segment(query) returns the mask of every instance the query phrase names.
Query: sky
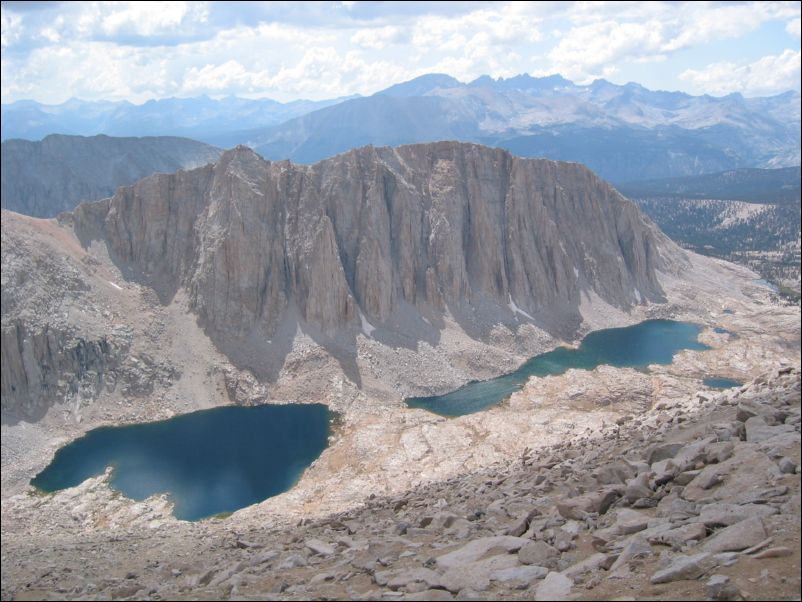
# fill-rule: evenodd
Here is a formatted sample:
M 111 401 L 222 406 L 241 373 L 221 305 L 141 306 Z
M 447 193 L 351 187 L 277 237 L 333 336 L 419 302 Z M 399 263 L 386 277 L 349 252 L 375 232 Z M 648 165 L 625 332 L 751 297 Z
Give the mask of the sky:
M 495 78 L 527 73 L 536 77 L 558 73 L 580 84 L 603 78 L 619 84 L 635 81 L 651 89 L 680 90 L 694 94 L 764 96 L 800 88 L 800 2 L 789 2 L 165 2 L 2 2 L 2 70 L 0 99 L 5 104 L 26 98 L 53 105 L 72 99 L 143 102 L 152 98 L 207 96 L 268 97 L 284 102 L 301 98 L 317 100 L 357 94 L 366 95 L 426 73 L 445 73 L 466 82 L 486 74 Z

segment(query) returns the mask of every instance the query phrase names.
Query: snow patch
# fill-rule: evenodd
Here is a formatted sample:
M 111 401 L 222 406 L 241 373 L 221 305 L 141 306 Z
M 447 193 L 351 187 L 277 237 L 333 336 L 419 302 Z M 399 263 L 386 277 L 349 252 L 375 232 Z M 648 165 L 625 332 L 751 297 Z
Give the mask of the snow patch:
M 523 315 L 534 322 L 534 318 L 526 312 L 518 307 L 513 300 L 510 293 L 509 298 L 509 302 L 508 306 L 514 313 Z
M 635 298 L 637 303 L 640 304 L 642 300 L 642 297 L 638 289 L 636 288 L 633 289 L 633 290 Z
M 361 326 L 362 330 L 367 336 L 371 336 L 371 334 L 376 328 L 369 322 L 361 311 L 358 313 L 360 314 Z
M 123 288 L 115 283 L 111 281 L 107 281 L 111 286 L 119 290 L 123 290 Z

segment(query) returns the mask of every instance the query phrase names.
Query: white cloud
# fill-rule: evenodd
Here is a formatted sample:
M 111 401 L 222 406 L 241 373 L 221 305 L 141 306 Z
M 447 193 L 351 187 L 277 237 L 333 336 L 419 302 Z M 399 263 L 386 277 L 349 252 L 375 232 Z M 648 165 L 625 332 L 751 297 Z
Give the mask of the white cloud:
M 133 1 L 129 2 L 79 2 L 57 3 L 34 10 L 18 12 L 3 5 L 3 13 L 21 19 L 26 27 L 27 38 L 19 40 L 25 45 L 40 46 L 41 42 L 60 43 L 64 40 L 77 41 L 111 41 L 116 43 L 148 45 L 156 38 L 179 41 L 186 38 L 199 38 L 198 34 L 202 29 L 208 32 L 207 37 L 214 34 L 208 23 L 209 11 L 207 2 L 161 1 Z
M 130 1 L 128 2 L 97 2 L 77 3 L 69 8 L 78 13 L 71 15 L 71 22 L 61 24 L 73 34 L 86 39 L 92 39 L 128 36 L 143 38 L 173 34 L 181 36 L 191 32 L 199 25 L 206 23 L 208 16 L 208 2 L 162 1 Z
M 107 42 L 94 42 L 51 46 L 35 49 L 22 65 L 3 60 L 3 94 L 7 93 L 7 85 L 12 86 L 17 95 L 36 93 L 44 89 L 56 95 L 46 99 L 50 102 L 61 102 L 72 96 L 118 100 L 126 99 L 141 100 L 169 92 L 168 61 L 152 48 L 133 54 L 126 49 Z
M 188 11 L 187 2 L 126 2 L 119 9 L 109 12 L 102 17 L 101 26 L 104 32 L 109 35 L 127 31 L 132 31 L 145 36 L 152 35 L 166 31 L 171 31 L 183 21 Z
M 41 30 L 39 34 L 40 36 L 49 42 L 53 43 L 57 43 L 61 41 L 61 36 L 56 28 L 49 27 Z
M 737 91 L 749 95 L 758 95 L 779 93 L 793 88 L 800 89 L 800 75 L 801 53 L 787 48 L 782 54 L 766 56 L 752 63 L 740 65 L 730 62 L 720 62 L 711 64 L 702 70 L 687 69 L 679 76 L 682 80 L 690 82 L 697 91 L 715 94 L 725 94 Z
M 297 63 L 283 68 L 266 83 L 274 90 L 293 90 L 296 94 L 306 97 L 330 97 L 342 95 L 344 90 L 351 90 L 366 95 L 413 76 L 411 72 L 402 66 L 382 61 L 366 61 L 358 51 L 349 51 L 343 56 L 333 47 L 313 47 L 308 49 Z
M 485 45 L 500 45 L 538 41 L 541 37 L 538 27 L 539 17 L 522 10 L 516 3 L 501 6 L 497 9 L 481 9 L 456 17 L 445 17 L 434 15 L 420 17 L 415 23 L 412 44 L 419 48 L 449 50 L 458 50 L 478 36 Z
M 613 21 L 605 21 L 573 28 L 564 35 L 548 55 L 553 64 L 553 72 L 558 72 L 569 78 L 573 78 L 581 82 L 600 76 L 609 76 L 612 67 L 617 61 L 642 59 L 660 54 L 664 38 L 662 22 L 655 20 L 642 23 L 620 23 Z
M 217 93 L 235 88 L 241 91 L 251 90 L 267 80 L 267 72 L 249 72 L 237 61 L 232 59 L 220 65 L 207 64 L 200 68 L 192 66 L 186 73 L 183 81 L 182 92 L 192 94 L 199 94 L 209 91 Z
M 254 26 L 242 26 L 221 31 L 213 39 L 193 44 L 201 53 L 229 53 L 234 54 L 248 52 L 258 53 L 268 51 L 285 52 L 291 55 L 294 51 L 307 48 L 316 44 L 332 44 L 336 42 L 336 35 L 329 32 L 311 28 L 306 29 L 290 25 L 275 23 L 264 23 Z M 281 56 L 267 57 L 272 60 L 283 60 Z
M 705 52 L 709 40 L 741 36 L 773 19 L 798 37 L 800 10 L 798 2 L 684 3 L 656 2 L 634 3 L 559 2 L 437 3 L 251 3 L 236 5 L 207 2 L 81 2 L 49 5 L 28 11 L 2 5 L 2 102 L 29 97 L 45 102 L 60 102 L 70 97 L 128 99 L 137 102 L 166 95 L 233 94 L 289 100 L 300 97 L 317 99 L 356 93 L 369 94 L 404 79 L 431 72 L 446 72 L 464 81 L 486 74 L 505 77 L 527 72 L 538 76 L 557 72 L 582 84 L 596 77 L 628 78 L 645 70 L 639 64 L 647 62 L 664 90 L 687 84 L 700 91 L 705 74 L 718 60 Z M 684 53 L 686 77 L 679 81 L 671 61 L 680 49 Z M 720 79 L 709 76 L 710 86 L 721 86 Z M 739 81 L 753 81 L 744 75 Z
M 798 38 L 802 37 L 802 32 L 800 31 L 802 28 L 802 21 L 799 17 L 789 22 L 786 27 L 786 31 L 793 36 Z
M 3 11 L 0 17 L 0 22 L 2 26 L 0 37 L 0 45 L 4 48 L 12 45 L 18 41 L 22 35 L 22 19 L 19 15 L 9 11 Z
M 369 81 L 361 82 L 352 71 L 360 69 L 382 80 L 366 60 L 360 63 L 335 48 L 336 36 L 330 32 L 305 29 L 271 22 L 253 27 L 239 27 L 222 31 L 212 39 L 172 46 L 124 46 L 106 42 L 78 40 L 33 49 L 24 59 L 3 56 L 2 100 L 32 97 L 48 103 L 60 103 L 71 97 L 121 99 L 142 102 L 150 98 L 175 95 L 184 96 L 203 94 L 265 96 L 289 100 L 301 95 L 318 98 L 340 95 L 347 85 L 359 85 L 361 92 L 372 92 Z M 385 62 L 377 65 L 388 74 L 394 73 L 393 66 Z
M 401 28 L 394 26 L 389 25 L 378 28 L 372 28 L 360 29 L 350 38 L 352 43 L 364 48 L 376 50 L 380 50 L 391 44 L 402 42 L 406 40 L 405 32 Z
M 799 4 L 795 2 L 747 2 L 731 4 L 711 2 L 690 2 L 679 4 L 657 3 L 579 3 L 566 15 L 574 25 L 559 38 L 559 42 L 548 54 L 553 65 L 542 71 L 557 72 L 581 82 L 590 81 L 626 64 L 665 61 L 676 51 L 701 47 L 713 40 L 738 37 L 759 28 L 763 23 L 774 20 L 783 20 L 800 14 Z
M 792 1 L 724 2 L 691 0 L 683 2 L 579 2 L 563 5 L 562 16 L 577 25 L 609 20 L 638 22 L 659 19 L 677 31 L 694 28 L 703 34 L 707 31 L 708 39 L 750 30 L 769 20 L 792 18 L 800 14 L 799 3 Z
M 430 72 L 447 73 L 463 81 L 471 80 L 483 74 L 491 74 L 496 77 L 515 75 L 532 69 L 530 65 L 536 56 L 526 48 L 542 40 L 540 29 L 541 17 L 539 13 L 542 3 L 514 2 L 493 9 L 483 8 L 458 16 L 425 15 L 416 20 L 412 29 L 411 45 L 415 50 L 411 57 L 421 73 Z
M 764 22 L 792 15 L 798 11 L 798 3 L 750 3 L 723 4 L 696 3 L 692 2 L 685 5 L 677 15 L 678 21 L 675 33 L 664 45 L 664 50 L 672 51 L 707 42 L 714 39 L 736 37 L 756 29 Z M 796 8 L 788 5 L 796 4 Z
M 162 46 L 104 44 L 92 40 L 98 30 L 105 36 L 115 32 L 127 39 L 131 36 L 158 36 L 186 21 L 197 22 L 199 17 L 190 15 L 187 3 L 169 3 L 157 17 L 136 2 L 111 6 L 92 3 L 73 16 L 71 27 L 78 35 L 61 38 L 71 40 L 57 51 L 55 46 L 35 49 L 23 60 L 13 59 L 3 69 L 3 97 L 17 99 L 24 89 L 45 102 L 58 103 L 70 97 L 127 99 L 138 102 L 160 95 L 230 94 L 273 97 L 283 101 L 299 97 L 322 98 L 357 93 L 366 95 L 393 84 L 432 71 L 447 71 L 466 80 L 485 73 L 509 75 L 525 71 L 517 45 L 540 38 L 530 6 L 509 5 L 498 11 L 480 9 L 450 18 L 434 15 L 413 15 L 394 24 L 343 27 L 318 27 L 269 22 L 225 28 L 209 39 Z M 438 48 L 409 48 L 412 34 L 427 37 Z M 103 55 L 96 70 L 91 69 L 91 55 L 97 51 Z M 153 72 L 140 67 L 158 59 L 163 61 Z

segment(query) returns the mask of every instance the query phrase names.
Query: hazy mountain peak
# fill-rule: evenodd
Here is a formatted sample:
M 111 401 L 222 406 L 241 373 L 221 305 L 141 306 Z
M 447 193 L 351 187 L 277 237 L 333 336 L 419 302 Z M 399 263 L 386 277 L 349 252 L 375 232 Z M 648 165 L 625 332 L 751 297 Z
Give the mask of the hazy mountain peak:
M 243 131 L 272 126 L 315 110 L 341 102 L 342 98 L 319 101 L 299 100 L 283 103 L 270 99 L 250 99 L 231 97 L 216 99 L 203 95 L 194 97 L 151 99 L 141 104 L 133 104 L 128 101 L 88 101 L 72 98 L 59 105 L 46 105 L 27 100 L 2 105 L 2 140 L 19 138 L 36 141 L 52 133 L 90 136 L 102 133 L 112 136 L 170 135 L 193 138 L 220 146 L 230 146 L 248 139 Z
M 110 196 L 120 186 L 127 185 L 156 172 L 169 172 L 197 167 L 215 161 L 220 155 L 220 149 L 192 140 L 174 137 L 117 138 L 103 135 L 88 137 L 70 135 L 52 134 L 38 142 L 16 139 L 3 142 L 1 155 L 2 173 L 2 207 L 21 213 L 37 217 L 52 217 L 63 211 L 72 209 L 80 202 Z
M 497 79 L 484 75 L 466 84 L 440 74 L 428 74 L 358 101 L 345 102 L 316 111 L 254 135 L 247 141 L 268 159 L 293 159 L 307 164 L 364 144 L 393 145 L 449 139 L 487 143 L 506 148 L 520 155 L 582 162 L 612 181 L 619 181 L 699 174 L 746 166 L 785 166 L 799 163 L 799 109 L 794 97 L 762 98 L 692 96 L 681 92 L 653 91 L 635 82 L 620 85 L 599 79 L 588 85 L 578 85 L 557 74 L 539 78 L 526 74 Z
M 411 80 L 397 84 L 378 92 L 374 96 L 379 95 L 403 97 L 416 96 L 422 96 L 438 88 L 449 88 L 465 86 L 456 79 L 446 74 L 427 74 L 415 78 Z
M 574 83 L 557 74 L 540 77 L 536 77 L 523 73 L 508 78 L 500 77 L 495 79 L 487 75 L 480 76 L 468 84 L 469 87 L 490 87 L 499 90 L 518 90 L 523 91 L 552 90 L 556 88 L 569 87 L 573 87 Z

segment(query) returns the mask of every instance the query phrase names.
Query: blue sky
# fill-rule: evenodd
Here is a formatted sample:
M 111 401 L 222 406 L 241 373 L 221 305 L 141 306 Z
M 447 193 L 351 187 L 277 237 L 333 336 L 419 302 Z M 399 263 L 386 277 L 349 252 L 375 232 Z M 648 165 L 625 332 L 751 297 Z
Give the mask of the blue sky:
M 602 77 L 619 84 L 634 80 L 650 88 L 722 95 L 737 91 L 749 96 L 769 95 L 800 87 L 800 2 L 533 2 L 402 2 L 2 2 L 2 103 L 31 99 L 55 105 L 70 98 L 144 101 L 151 98 L 198 95 L 264 97 L 287 101 L 299 98 L 319 99 L 374 92 L 425 73 L 440 72 L 466 82 L 484 74 L 502 78 L 522 73 L 545 75 L 557 73 L 582 84 Z

